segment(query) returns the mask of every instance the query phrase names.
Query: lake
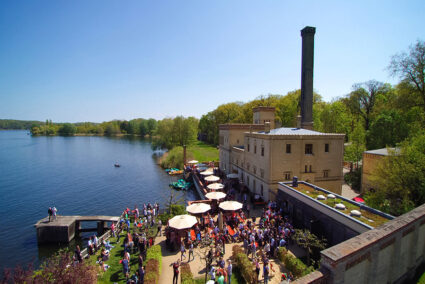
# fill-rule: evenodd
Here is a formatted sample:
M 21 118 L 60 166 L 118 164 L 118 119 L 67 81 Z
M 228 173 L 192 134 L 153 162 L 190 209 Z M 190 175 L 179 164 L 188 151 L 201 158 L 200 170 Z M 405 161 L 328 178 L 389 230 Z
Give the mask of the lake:
M 133 209 L 136 204 L 140 207 L 145 203 L 158 202 L 163 209 L 164 201 L 170 192 L 169 183 L 178 179 L 168 175 L 156 163 L 155 155 L 148 140 L 136 137 L 33 137 L 26 131 L 0 131 L 0 215 L 1 219 L 0 240 L 0 275 L 5 267 L 12 267 L 34 261 L 37 266 L 40 260 L 54 252 L 58 246 L 54 245 L 38 246 L 34 224 L 39 220 L 47 216 L 48 207 L 56 206 L 59 215 L 104 215 L 119 216 L 126 207 Z M 196 194 L 192 191 L 183 193 L 186 200 L 196 199 Z M 113 167 L 117 161 L 122 167 Z

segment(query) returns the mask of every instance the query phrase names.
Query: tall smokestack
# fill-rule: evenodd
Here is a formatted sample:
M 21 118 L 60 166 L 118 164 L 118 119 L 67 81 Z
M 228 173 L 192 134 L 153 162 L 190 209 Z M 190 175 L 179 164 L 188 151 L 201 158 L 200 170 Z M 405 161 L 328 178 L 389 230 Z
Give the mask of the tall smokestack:
M 315 27 L 310 27 L 308 26 L 301 30 L 302 42 L 302 67 L 301 90 L 301 117 L 302 115 L 301 128 L 313 130 L 313 117 L 312 113 L 313 99 L 313 76 L 314 54 L 314 43 Z

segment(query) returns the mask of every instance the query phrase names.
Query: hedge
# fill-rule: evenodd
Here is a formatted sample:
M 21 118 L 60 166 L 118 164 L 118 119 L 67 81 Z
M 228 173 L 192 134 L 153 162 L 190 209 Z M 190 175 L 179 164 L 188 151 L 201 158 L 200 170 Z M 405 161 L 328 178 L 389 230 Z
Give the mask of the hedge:
M 161 272 L 162 264 L 162 254 L 160 245 L 155 245 L 147 249 L 145 264 L 146 262 L 146 270 L 145 283 L 152 284 L 156 284 L 159 280 L 159 276 Z
M 146 262 L 146 272 L 144 280 L 146 284 L 157 284 L 159 280 L 159 275 L 160 273 L 159 268 L 159 264 L 157 260 L 155 259 L 151 259 Z
M 232 257 L 235 264 L 239 269 L 243 278 L 245 279 L 246 283 L 255 283 L 256 281 L 256 276 L 254 272 L 253 265 L 253 263 L 249 260 L 248 256 L 244 253 L 241 247 L 237 245 L 234 245 L 232 249 Z
M 299 259 L 294 256 L 287 251 L 284 247 L 280 247 L 278 251 L 278 257 L 281 262 L 284 263 L 286 269 L 287 269 L 293 274 L 295 278 L 298 278 L 308 274 L 315 270 L 312 266 L 308 267 Z
M 188 263 L 182 263 L 181 266 L 181 284 L 194 284 L 195 282 L 193 275 L 191 271 L 190 266 Z

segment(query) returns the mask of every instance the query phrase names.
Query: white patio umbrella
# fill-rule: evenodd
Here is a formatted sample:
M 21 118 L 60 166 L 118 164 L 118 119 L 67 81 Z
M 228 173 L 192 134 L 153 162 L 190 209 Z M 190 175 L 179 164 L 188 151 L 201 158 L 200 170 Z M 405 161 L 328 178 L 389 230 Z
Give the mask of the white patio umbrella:
M 197 222 L 197 218 L 193 216 L 185 214 L 186 215 L 178 215 L 169 220 L 168 223 L 171 228 L 178 229 L 178 230 L 187 229 L 193 227 Z
M 221 203 L 220 202 L 219 208 L 223 209 L 224 210 L 230 211 L 234 211 L 242 209 L 243 204 L 239 202 L 235 201 L 226 201 Z
M 196 160 L 192 160 L 187 162 L 189 164 L 196 164 L 199 162 Z
M 220 178 L 216 176 L 210 175 L 211 176 L 207 176 L 205 179 L 206 181 L 211 182 L 215 182 L 219 180 L 220 180 Z
M 205 195 L 208 199 L 213 199 L 218 200 L 223 198 L 226 197 L 226 194 L 222 192 L 210 192 Z
M 210 210 L 211 208 L 212 207 L 208 204 L 202 203 L 195 203 L 186 207 L 186 211 L 192 214 L 199 214 L 204 213 Z
M 238 178 L 238 174 L 234 173 L 230 173 L 232 174 L 227 174 L 227 178 L 232 179 Z
M 213 172 L 208 170 L 202 172 L 199 174 L 206 176 L 207 176 L 213 175 Z
M 207 185 L 208 189 L 213 190 L 219 190 L 224 188 L 224 185 L 220 183 L 211 183 L 213 184 L 209 184 L 208 187 Z

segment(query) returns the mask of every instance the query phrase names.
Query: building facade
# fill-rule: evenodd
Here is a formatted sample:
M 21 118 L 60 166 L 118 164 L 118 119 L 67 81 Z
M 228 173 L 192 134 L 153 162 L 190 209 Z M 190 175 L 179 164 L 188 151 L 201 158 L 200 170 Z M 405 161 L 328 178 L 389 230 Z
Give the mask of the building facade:
M 375 170 L 380 161 L 385 157 L 389 155 L 390 155 L 387 148 L 383 148 L 381 149 L 371 150 L 363 152 L 362 159 L 362 180 L 361 193 L 365 193 L 366 192 L 372 188 L 371 179 L 372 174 Z M 393 151 L 398 151 L 394 148 L 388 148 Z
M 274 128 L 274 108 L 266 107 L 258 107 L 253 109 L 253 124 L 230 124 L 220 125 L 219 131 L 220 141 L 220 169 L 227 173 L 237 173 L 239 177 L 252 193 L 260 195 L 266 200 L 276 200 L 278 182 L 291 180 L 295 175 L 300 179 L 328 189 L 340 195 L 342 185 L 343 175 L 342 171 L 343 163 L 343 152 L 344 134 L 336 134 L 322 133 L 300 128 Z

